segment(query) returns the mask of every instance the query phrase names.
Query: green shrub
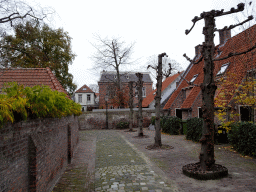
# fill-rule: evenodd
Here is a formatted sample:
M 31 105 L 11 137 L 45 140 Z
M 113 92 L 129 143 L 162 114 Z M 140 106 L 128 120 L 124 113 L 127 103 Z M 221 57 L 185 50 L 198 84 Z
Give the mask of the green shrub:
M 154 125 L 155 125 L 155 118 L 157 117 L 153 116 L 151 118 L 151 124 Z
M 129 128 L 129 122 L 126 122 L 122 121 L 118 123 L 117 122 L 116 128 L 119 129 L 125 129 Z
M 173 135 L 178 135 L 180 133 L 181 123 L 181 119 L 177 117 L 163 117 L 161 120 L 161 127 L 163 132 L 166 133 Z
M 187 121 L 186 120 L 182 120 L 182 124 L 183 132 L 184 135 L 187 135 Z
M 231 125 L 231 130 L 228 135 L 229 143 L 240 153 L 244 155 L 248 155 L 251 156 L 256 157 L 256 125 L 252 123 L 248 122 L 237 122 L 232 124 Z
M 201 118 L 194 117 L 196 118 L 189 118 L 187 121 L 187 131 L 186 138 L 187 140 L 191 140 L 194 141 L 199 142 L 200 138 L 201 140 L 202 133 L 203 119 Z
M 10 84 L 5 84 L 5 88 L 1 91 L 6 94 L 0 94 L 0 126 L 7 122 L 11 122 L 23 120 L 27 120 L 27 117 L 34 118 L 51 117 L 55 118 L 56 117 L 60 118 L 64 116 L 68 116 L 73 114 L 77 116 L 81 114 L 81 105 L 76 103 L 67 97 L 66 94 L 57 91 L 53 91 L 47 86 L 43 86 L 25 87 L 16 83 L 8 83 Z

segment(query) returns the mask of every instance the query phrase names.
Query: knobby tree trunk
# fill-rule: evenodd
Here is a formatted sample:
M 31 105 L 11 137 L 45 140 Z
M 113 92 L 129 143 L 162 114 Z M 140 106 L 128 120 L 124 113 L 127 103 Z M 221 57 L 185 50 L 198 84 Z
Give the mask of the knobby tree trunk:
M 129 117 L 130 122 L 129 125 L 129 131 L 133 131 L 133 95 L 134 97 L 133 92 L 133 81 L 130 81 L 129 84 L 129 106 L 130 110 Z
M 202 103 L 203 119 L 203 125 L 202 136 L 200 141 L 201 143 L 200 162 L 202 170 L 210 170 L 215 163 L 214 154 L 214 97 L 217 87 L 214 81 L 214 77 L 213 73 L 214 69 L 213 57 L 215 45 L 214 47 L 214 39 L 215 19 L 213 14 L 209 13 L 209 14 L 205 15 L 204 19 L 205 23 L 205 26 L 203 30 L 203 34 L 205 35 L 205 41 L 203 45 L 204 69 L 203 67 L 204 73 L 204 80 L 201 86 L 202 93 L 202 97 L 203 105 Z
M 143 136 L 143 132 L 142 125 L 143 121 L 142 116 L 142 88 L 143 84 L 142 77 L 143 79 L 143 74 L 139 73 L 136 73 L 136 75 L 138 78 L 137 86 L 138 88 L 138 105 L 139 109 L 138 113 L 138 117 L 139 123 L 138 121 L 139 126 L 139 129 L 138 136 L 141 137 Z
M 167 56 L 166 53 L 163 53 L 158 55 L 158 59 L 157 74 L 157 83 L 156 87 L 157 89 L 155 99 L 155 111 L 156 115 L 155 124 L 155 141 L 154 145 L 158 147 L 160 147 L 162 146 L 161 137 L 160 117 L 160 104 L 161 98 L 162 80 L 162 58 L 165 56 Z

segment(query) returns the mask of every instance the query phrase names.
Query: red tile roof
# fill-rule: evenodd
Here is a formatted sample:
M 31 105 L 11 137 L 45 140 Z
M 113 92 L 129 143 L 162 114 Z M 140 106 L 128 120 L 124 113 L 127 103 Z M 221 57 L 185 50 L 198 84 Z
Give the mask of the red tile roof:
M 3 87 L 4 83 L 11 82 L 16 82 L 19 84 L 24 84 L 22 85 L 31 87 L 37 85 L 48 85 L 52 90 L 56 90 L 60 92 L 64 92 L 66 95 L 67 93 L 55 76 L 52 72 L 49 67 L 46 68 L 8 68 L 0 69 L 0 92 Z
M 233 80 L 233 84 L 240 84 L 242 80 L 245 76 L 248 70 L 256 67 L 256 49 L 250 52 L 243 55 L 236 56 L 220 61 L 215 61 L 215 69 L 214 71 L 215 77 L 218 72 L 223 64 L 230 63 L 225 74 L 229 73 L 229 72 L 237 74 L 237 78 Z M 217 57 L 220 58 L 227 57 L 230 52 L 237 53 L 245 51 L 256 44 L 256 24 L 250 28 L 242 32 L 231 38 L 223 45 L 219 45 L 216 47 L 216 51 L 219 47 L 219 51 L 221 51 L 221 55 Z M 197 78 L 193 83 L 199 85 L 203 82 L 204 75 L 203 70 L 204 63 L 204 59 L 200 63 L 193 65 L 185 77 L 186 80 L 190 81 L 195 74 L 199 74 Z M 189 94 L 183 103 L 181 108 L 190 108 L 198 95 L 202 92 L 199 87 L 194 87 Z M 180 85 L 177 89 L 172 95 L 164 107 L 164 109 L 169 109 L 175 101 L 182 88 L 188 87 L 188 83 L 183 80 Z M 220 85 L 215 95 L 216 96 L 222 92 L 228 92 L 235 88 L 232 86 L 224 87 Z M 214 56 L 216 59 L 217 50 Z
M 86 84 L 84 85 L 79 89 L 74 93 L 94 93 Z
M 179 75 L 178 73 L 173 75 L 165 79 L 165 81 L 163 81 L 162 86 L 162 91 L 163 91 L 176 79 Z M 143 99 L 142 106 L 143 107 L 148 107 L 150 103 L 154 100 L 155 96 L 154 94 L 156 91 L 156 89 L 152 91 L 147 97 Z

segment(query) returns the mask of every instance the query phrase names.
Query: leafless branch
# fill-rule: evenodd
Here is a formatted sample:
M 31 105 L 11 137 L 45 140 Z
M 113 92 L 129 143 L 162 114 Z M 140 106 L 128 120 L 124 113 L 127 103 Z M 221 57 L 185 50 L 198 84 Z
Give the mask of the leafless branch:
M 215 17 L 226 15 L 234 13 L 243 11 L 244 9 L 244 5 L 245 7 L 244 3 L 241 3 L 237 5 L 237 9 L 233 8 L 230 9 L 230 11 L 224 12 L 223 8 L 221 11 L 217 10 L 213 10 L 209 12 L 205 12 L 201 13 L 200 17 L 196 16 L 192 20 L 193 24 L 191 28 L 186 30 L 185 29 L 185 34 L 187 35 L 191 32 L 195 25 L 197 21 L 198 21 L 204 18 L 209 14 L 213 15 Z
M 234 53 L 230 52 L 228 55 L 228 56 L 218 59 L 214 59 L 213 61 L 219 61 L 227 59 L 231 57 L 240 55 L 245 54 L 255 49 L 256 47 L 256 43 L 255 45 L 243 52 L 238 53 Z
M 253 19 L 253 16 L 252 15 L 248 17 L 249 18 L 244 21 L 235 25 L 231 25 L 228 27 L 226 26 L 222 29 L 217 29 L 214 31 L 221 31 L 230 30 L 238 26 L 242 25 L 247 22 Z

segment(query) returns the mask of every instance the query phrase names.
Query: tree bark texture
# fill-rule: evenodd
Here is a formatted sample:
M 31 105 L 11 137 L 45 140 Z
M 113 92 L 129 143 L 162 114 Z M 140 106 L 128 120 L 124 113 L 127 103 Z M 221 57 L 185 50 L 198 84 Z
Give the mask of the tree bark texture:
M 213 57 L 215 45 L 214 47 L 214 36 L 215 22 L 214 15 L 209 12 L 204 16 L 205 26 L 203 29 L 203 33 L 205 36 L 205 41 L 203 44 L 204 69 L 204 80 L 201 86 L 202 93 L 202 97 L 203 123 L 202 136 L 200 140 L 201 144 L 200 161 L 201 168 L 204 170 L 210 170 L 215 163 L 214 154 L 214 98 L 215 92 L 217 87 L 214 81 L 214 77 L 213 73 L 214 69 Z
M 133 131 L 133 81 L 130 81 L 129 84 L 129 106 L 130 110 L 129 117 L 130 122 L 129 125 L 129 131 Z
M 155 124 L 155 141 L 154 145 L 158 147 L 160 147 L 162 146 L 161 137 L 160 117 L 160 104 L 161 98 L 162 80 L 162 59 L 166 54 L 167 53 L 163 53 L 158 55 L 158 59 L 157 74 L 157 86 L 156 84 L 157 89 L 155 99 L 155 111 L 156 115 Z
M 139 123 L 138 121 L 139 127 L 138 137 L 139 135 L 140 137 L 143 136 L 143 132 L 142 125 L 143 121 L 142 116 L 142 88 L 143 84 L 142 77 L 143 79 L 143 74 L 140 73 L 136 73 L 136 75 L 138 78 L 137 86 L 138 88 L 138 106 L 139 108 L 138 113 L 138 117 Z

